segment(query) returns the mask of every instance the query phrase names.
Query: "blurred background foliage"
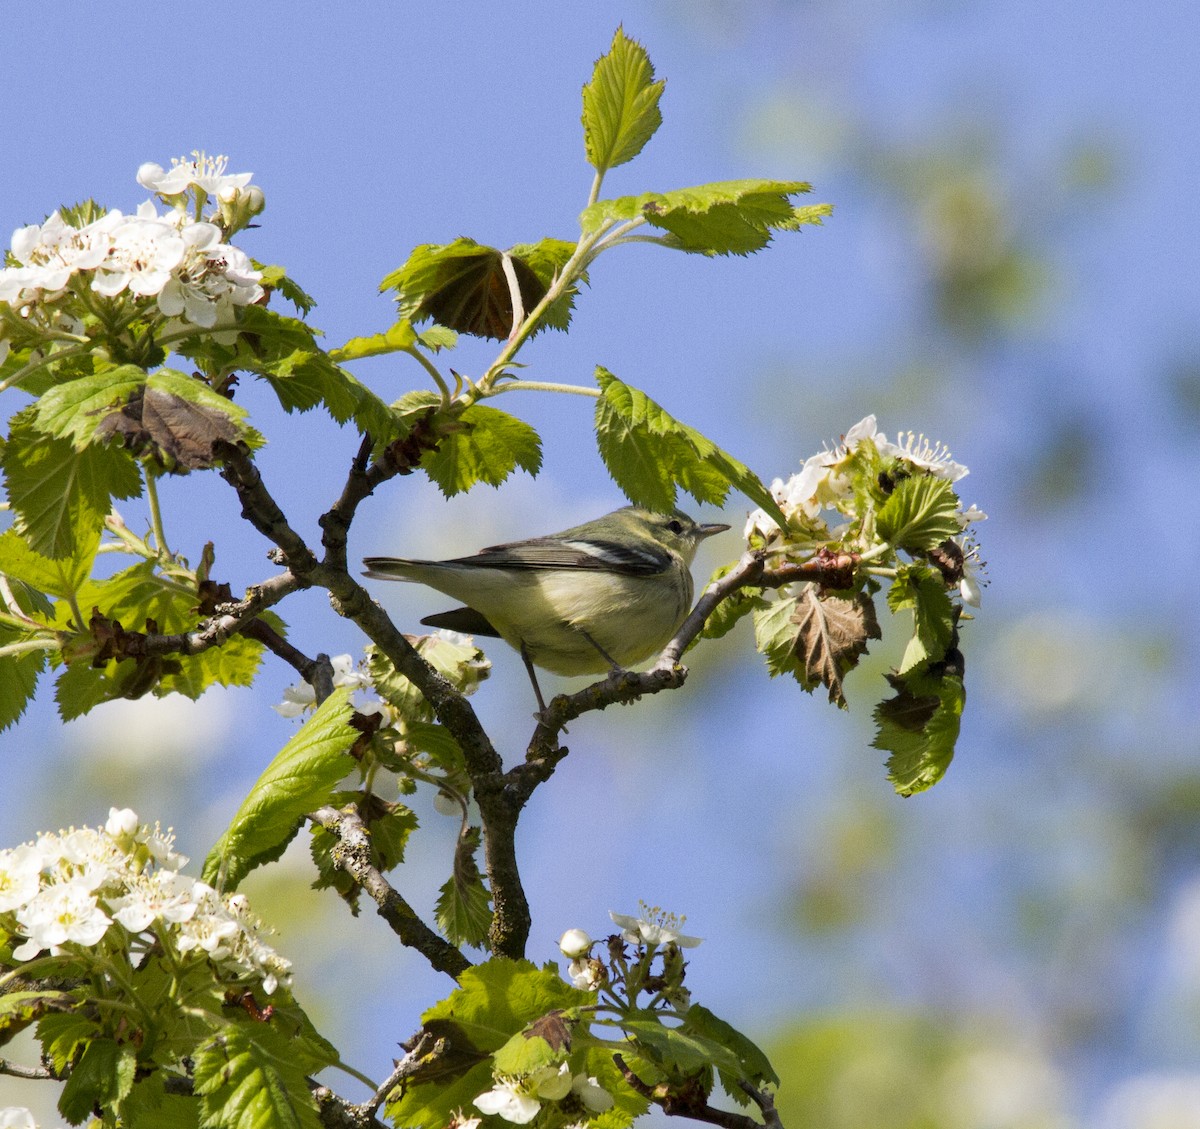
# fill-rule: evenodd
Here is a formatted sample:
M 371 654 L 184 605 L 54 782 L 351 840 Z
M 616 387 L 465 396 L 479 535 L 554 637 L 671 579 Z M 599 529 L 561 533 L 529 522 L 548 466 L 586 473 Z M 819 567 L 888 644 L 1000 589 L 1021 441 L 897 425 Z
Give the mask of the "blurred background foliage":
M 647 252 L 599 268 L 570 340 L 538 342 L 536 376 L 583 381 L 596 361 L 610 366 L 772 478 L 873 410 L 888 435 L 910 427 L 946 441 L 973 472 L 965 495 L 992 515 L 982 531 L 991 584 L 965 638 L 969 695 L 957 763 L 932 794 L 901 802 L 886 787 L 865 709 L 893 654 L 887 640 L 851 679 L 848 716 L 763 675 L 739 633 L 697 654 L 686 690 L 572 729 L 572 754 L 528 816 L 524 836 L 538 960 L 555 958 L 554 938 L 571 925 L 602 934 L 608 908 L 629 912 L 639 897 L 682 913 L 708 942 L 691 956 L 695 997 L 766 1043 L 784 1083 L 778 1105 L 788 1129 L 1189 1129 L 1200 1126 L 1200 758 L 1197 754 L 1197 605 L 1185 573 L 1196 547 L 1200 395 L 1195 208 L 1198 9 L 1186 0 L 1150 0 L 1134 18 L 1114 0 L 1061 8 L 1020 0 L 835 0 L 829 4 L 665 0 L 575 6 L 462 4 L 454 12 L 298 11 L 270 21 L 271 37 L 232 18 L 223 32 L 230 75 L 262 74 L 270 92 L 244 120 L 214 122 L 203 106 L 148 107 L 132 92 L 113 97 L 137 126 L 115 146 L 55 134 L 87 84 L 85 60 L 130 49 L 113 30 L 62 30 L 59 101 L 0 127 L 6 153 L 28 155 L 35 125 L 58 172 L 0 171 L 5 223 L 33 222 L 61 200 L 90 192 L 127 207 L 136 164 L 204 144 L 254 172 L 269 200 L 259 257 L 282 262 L 322 301 L 316 319 L 334 342 L 387 324 L 374 284 L 416 244 L 466 234 L 506 245 L 552 214 L 571 219 L 586 192 L 574 97 L 617 22 L 646 44 L 667 85 L 664 131 L 615 192 L 743 175 L 804 175 L 836 209 L 833 220 L 747 263 L 673 262 Z M 265 710 L 291 678 L 273 668 L 259 689 L 188 702 L 118 703 L 57 733 L 48 701 L 1 741 L 6 842 L 73 822 L 101 822 L 110 801 L 176 824 L 189 852 L 200 856 L 289 728 Z M 246 887 L 298 965 L 297 994 L 353 1063 L 376 1075 L 445 985 L 397 947 L 369 913 L 356 921 L 312 891 L 302 850 Z M 575 405 L 528 405 L 548 439 L 544 476 L 445 506 L 432 490 L 408 482 L 378 501 L 358 548 L 435 555 L 582 519 L 613 503 Z M 217 553 L 235 587 L 261 578 L 263 545 L 239 530 L 231 500 L 193 475 L 191 511 L 225 523 Z M 264 472 L 306 521 L 322 509 L 298 458 L 328 434 L 305 418 L 263 453 Z M 518 755 L 529 724 L 519 664 L 502 654 L 477 703 L 510 756 Z M 444 874 L 454 829 L 419 805 L 428 834 L 415 837 L 404 892 L 427 906 Z M 302 648 L 334 652 L 357 646 L 314 594 L 284 611 Z M 419 593 L 382 593 L 403 624 L 430 610 Z M 328 93 L 305 85 L 304 67 L 353 69 Z M 169 53 L 178 16 L 142 30 L 155 51 Z M 200 547 L 206 528 L 177 512 L 180 541 Z M 345 210 L 334 227 L 305 227 L 333 201 Z M 730 534 L 697 570 L 738 551 Z M 382 364 L 362 374 L 385 390 L 394 373 Z M 35 80 L 31 61 L 18 59 L 15 82 Z M 366 112 L 375 104 L 395 114 L 386 127 Z

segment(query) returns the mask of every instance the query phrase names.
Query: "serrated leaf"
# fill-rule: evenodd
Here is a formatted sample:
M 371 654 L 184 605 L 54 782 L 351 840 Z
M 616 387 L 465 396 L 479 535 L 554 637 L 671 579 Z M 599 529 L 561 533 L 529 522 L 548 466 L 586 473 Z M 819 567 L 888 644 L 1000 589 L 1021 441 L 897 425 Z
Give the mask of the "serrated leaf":
M 65 1073 L 88 1043 L 99 1036 L 100 1028 L 96 1021 L 76 1011 L 56 1011 L 42 1017 L 37 1023 L 37 1037 L 43 1051 L 58 1074 Z
M 286 273 L 282 267 L 275 265 L 266 265 L 255 262 L 255 267 L 262 273 L 261 282 L 263 286 L 277 291 L 303 315 L 307 316 L 316 305 L 315 299 L 305 291 L 292 279 Z
M 480 948 L 485 943 L 492 922 L 491 899 L 480 874 L 475 856 L 481 841 L 481 833 L 478 827 L 471 826 L 464 829 L 457 840 L 452 875 L 441 887 L 435 909 L 435 918 L 441 932 L 456 946 L 465 944 Z
M 109 367 L 97 373 L 58 384 L 43 394 L 36 403 L 35 416 L 37 427 L 46 433 L 70 440 L 78 450 L 92 441 L 99 424 L 111 410 L 122 405 L 146 383 L 146 372 L 135 364 Z
M 0 995 L 0 1046 L 4 1045 L 32 1022 L 39 1020 L 51 1008 L 66 1010 L 74 1008 L 76 1001 L 69 993 L 58 991 L 15 991 Z
M 622 1019 L 621 1028 L 637 1042 L 640 1051 L 647 1059 L 666 1072 L 691 1077 L 709 1072 L 718 1068 L 731 1075 L 740 1073 L 740 1062 L 730 1049 L 717 1041 L 685 1027 L 667 1027 L 652 1013 L 645 1018 Z M 706 1091 L 711 1085 L 711 1073 L 709 1079 Z
M 596 379 L 602 391 L 596 406 L 595 427 L 600 454 L 614 480 L 632 502 L 660 512 L 674 508 L 678 485 L 701 502 L 722 505 L 731 487 L 737 489 L 785 526 L 787 522 L 773 497 L 754 473 L 699 432 L 675 419 L 647 395 L 624 383 L 602 367 L 597 367 Z
M 746 1106 L 750 1104 L 750 1098 L 738 1083 L 744 1080 L 757 1087 L 767 1084 L 779 1086 L 780 1079 L 763 1051 L 749 1038 L 701 1005 L 693 1004 L 686 1013 L 683 1025 L 684 1029 L 718 1043 L 732 1052 L 740 1064 L 740 1070 L 733 1072 L 718 1067 L 723 1087 L 728 1095 L 739 1104 Z
M 472 1100 L 492 1085 L 492 1054 L 535 1021 L 553 1011 L 577 1009 L 593 1002 L 592 996 L 567 984 L 552 965 L 540 969 L 529 961 L 494 957 L 461 973 L 457 990 L 422 1014 L 423 1027 L 448 1043 L 446 1059 L 430 1065 L 430 1074 L 418 1074 L 388 1103 L 387 1114 L 397 1126 L 440 1126 L 448 1123 L 455 1109 L 473 1109 Z
M 574 244 L 547 238 L 535 244 L 517 244 L 505 252 L 462 236 L 446 245 L 424 244 L 415 248 L 403 265 L 383 278 L 380 289 L 396 291 L 399 317 L 415 324 L 431 319 L 444 329 L 503 341 L 513 330 L 514 313 L 512 297 L 504 265 L 506 255 L 516 278 L 523 311 L 527 315 L 543 299 L 553 280 L 574 251 Z M 538 328 L 567 328 L 575 292 L 573 287 L 547 311 Z
M 655 81 L 653 67 L 645 50 L 639 43 L 626 37 L 622 28 L 618 27 L 608 53 L 596 61 L 591 80 L 584 86 L 582 118 L 586 153 L 589 163 L 601 174 L 635 158 L 663 122 L 658 104 L 665 84 L 662 80 Z
M 962 532 L 957 518 L 958 500 L 952 482 L 932 475 L 914 475 L 900 480 L 876 516 L 876 533 L 897 548 L 911 552 L 932 550 L 944 541 Z
M 201 1100 L 201 1126 L 205 1129 L 321 1129 L 321 1122 L 303 1069 L 291 1053 L 289 1040 L 267 1024 L 258 1024 L 252 1029 L 245 1025 L 227 1024 L 219 1035 L 201 1046 L 195 1057 L 195 1089 Z
M 665 245 L 690 253 L 710 255 L 748 255 L 768 246 L 775 231 L 794 230 L 809 224 L 818 224 L 833 211 L 830 205 L 794 206 L 789 198 L 812 190 L 807 182 L 747 179 L 712 183 L 668 191 L 598 201 L 581 213 L 580 222 L 584 232 L 595 232 L 612 223 L 640 219 L 669 234 Z
M 409 319 L 401 319 L 384 332 L 365 337 L 353 337 L 340 347 L 330 350 L 330 358 L 339 363 L 346 361 L 411 349 L 417 342 L 418 336 Z
M 285 412 L 305 412 L 321 404 L 338 424 L 353 421 L 360 433 L 369 434 L 378 442 L 387 442 L 395 431 L 395 421 L 388 405 L 349 372 L 337 365 L 317 343 L 314 329 L 298 319 L 289 318 L 259 306 L 243 309 L 242 327 L 244 331 L 239 337 L 235 355 L 236 367 L 253 373 L 271 386 Z
M 952 640 L 955 628 L 954 608 L 941 576 L 925 565 L 908 565 L 897 568 L 897 575 L 888 591 L 888 604 L 892 611 L 912 610 L 914 618 L 914 630 L 899 666 L 899 673 L 903 674 L 922 663 L 929 663 L 941 660 Z
M 576 1016 L 556 1010 L 541 1017 L 513 1036 L 493 1054 L 493 1070 L 498 1075 L 520 1076 L 529 1074 L 543 1066 L 557 1064 L 565 1060 L 571 1050 L 571 1032 L 577 1020 Z
M 99 1038 L 88 1043 L 82 1055 L 71 1070 L 58 1102 L 58 1109 L 69 1122 L 76 1125 L 87 1118 L 94 1108 L 109 1109 L 128 1094 L 133 1085 L 137 1063 L 136 1055 L 129 1045 L 121 1044 L 110 1038 Z
M 34 552 L 26 540 L 15 529 L 9 529 L 0 535 L 0 573 L 46 595 L 66 597 L 79 591 L 90 575 L 101 531 L 97 528 L 92 544 L 77 544 L 78 555 L 56 559 Z
M 38 678 L 45 666 L 47 658 L 47 650 L 38 649 L 0 656 L 0 731 L 15 723 L 24 712 L 35 691 Z M 0 626 L 0 647 L 13 643 L 35 639 L 31 633 L 20 633 Z
M 230 824 L 206 858 L 202 877 L 210 884 L 231 892 L 249 871 L 280 856 L 298 830 L 306 814 L 327 802 L 333 787 L 353 769 L 354 763 L 346 754 L 360 734 L 348 724 L 352 711 L 348 688 L 340 688 L 332 694 L 275 757 L 243 801 Z
M 899 795 L 910 796 L 933 786 L 945 773 L 953 759 L 965 698 L 960 654 L 952 649 L 947 655 L 955 658 L 955 664 L 940 664 L 929 671 L 919 669 L 904 676 L 888 677 L 897 694 L 875 707 L 874 716 L 878 730 L 872 746 L 890 752 L 887 764 L 889 780 Z
M 518 466 L 535 477 L 541 466 L 541 441 L 536 431 L 527 423 L 498 409 L 482 404 L 473 404 L 464 409 L 456 420 L 460 427 L 444 436 L 436 449 L 425 454 L 420 465 L 434 483 L 449 497 L 466 491 L 479 482 L 498 487 Z
M 141 476 L 135 463 L 125 451 L 92 445 L 76 451 L 69 440 L 46 435 L 32 425 L 30 408 L 15 416 L 0 461 L 6 479 L 9 500 L 17 516 L 16 527 L 34 551 L 52 559 L 82 558 L 98 540 L 104 518 L 110 510 L 112 498 L 131 498 L 141 495 Z
M 234 635 L 220 645 L 195 654 L 139 660 L 142 679 L 135 678 L 135 663 L 129 660 L 92 667 L 85 659 L 71 662 L 59 680 L 56 695 L 64 721 L 87 711 L 105 700 L 152 691 L 159 696 L 176 691 L 194 699 L 215 683 L 226 685 L 251 685 L 261 661 L 263 645 L 243 635 Z M 152 620 L 156 633 L 171 634 L 192 630 L 198 623 L 198 593 L 156 572 L 154 562 L 142 562 L 104 579 L 91 579 L 81 587 L 76 600 L 81 608 L 95 609 L 127 631 L 143 632 Z M 65 628 L 73 612 L 66 602 L 59 604 L 58 625 Z M 281 633 L 285 633 L 281 619 L 269 612 L 262 617 Z
M 771 676 L 790 672 L 809 693 L 822 684 L 827 687 L 830 701 L 847 708 L 841 680 L 867 650 L 867 640 L 881 638 L 871 598 L 863 592 L 852 599 L 819 594 L 810 585 L 799 596 L 778 599 L 754 612 L 757 649 L 766 657 Z

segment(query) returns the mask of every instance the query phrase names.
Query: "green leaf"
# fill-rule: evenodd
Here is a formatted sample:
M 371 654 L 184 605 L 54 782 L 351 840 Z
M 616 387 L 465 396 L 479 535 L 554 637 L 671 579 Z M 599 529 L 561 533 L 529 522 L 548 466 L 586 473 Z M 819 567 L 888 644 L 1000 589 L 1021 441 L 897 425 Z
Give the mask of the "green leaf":
M 756 1087 L 768 1084 L 779 1086 L 780 1080 L 764 1052 L 749 1038 L 701 1005 L 693 1004 L 685 1015 L 683 1027 L 686 1031 L 718 1043 L 733 1053 L 741 1067 L 736 1073 L 718 1067 L 723 1087 L 728 1095 L 740 1105 L 748 1106 L 751 1100 L 738 1083 L 743 1080 Z
M 194 699 L 215 683 L 223 685 L 250 685 L 260 664 L 264 646 L 243 635 L 234 635 L 219 646 L 190 656 L 182 655 L 140 660 L 136 670 L 144 679 L 135 678 L 135 664 L 131 659 L 97 668 L 86 664 L 90 654 L 71 662 L 59 681 L 57 696 L 64 719 L 80 715 L 105 700 L 151 691 L 160 696 L 176 691 Z M 198 622 L 198 592 L 158 573 L 153 562 L 144 562 L 120 571 L 109 578 L 88 580 L 79 590 L 77 600 L 82 609 L 97 609 L 106 618 L 117 622 L 127 631 L 146 631 L 151 621 L 155 632 L 173 634 L 193 630 Z M 58 608 L 58 626 L 66 627 L 73 611 L 64 601 Z M 283 623 L 269 611 L 262 618 L 283 634 Z
M 78 450 L 90 443 L 101 420 L 111 411 L 123 405 L 146 381 L 146 371 L 135 365 L 109 366 L 99 372 L 59 384 L 45 392 L 37 402 L 34 418 L 39 429 L 49 434 L 69 439 Z
M 200 1102 L 192 1093 L 166 1093 L 166 1080 L 168 1076 L 177 1083 L 188 1084 L 182 1075 L 159 1069 L 137 1080 L 129 1095 L 120 1103 L 117 1123 L 124 1129 L 199 1129 Z
M 818 224 L 833 211 L 830 205 L 794 206 L 790 198 L 812 190 L 807 182 L 748 179 L 712 183 L 660 193 L 650 192 L 639 195 L 598 201 L 580 215 L 581 228 L 590 234 L 612 224 L 638 219 L 668 233 L 663 242 L 670 247 L 690 253 L 713 255 L 748 255 L 767 247 L 776 231 L 797 229 L 808 224 Z
M 931 475 L 915 475 L 901 479 L 877 514 L 876 533 L 897 548 L 912 552 L 929 551 L 962 531 L 957 519 L 958 499 L 953 486 L 948 480 Z
M 692 1076 L 716 1068 L 732 1075 L 740 1073 L 740 1063 L 732 1051 L 721 1043 L 700 1033 L 688 1030 L 685 1026 L 667 1028 L 654 1013 L 643 1013 L 646 1018 L 622 1018 L 621 1028 L 635 1040 L 641 1053 L 650 1061 L 668 1073 Z
M 887 764 L 889 780 L 899 795 L 909 796 L 933 786 L 945 773 L 953 759 L 965 698 L 961 654 L 952 648 L 947 653 L 946 662 L 935 665 L 928 670 L 919 668 L 904 675 L 889 676 L 889 681 L 897 692 L 894 697 L 880 703 L 873 712 L 878 730 L 872 746 L 890 752 Z
M 34 551 L 52 559 L 81 558 L 98 542 L 103 520 L 111 508 L 111 499 L 139 497 L 142 487 L 138 467 L 125 451 L 92 445 L 77 451 L 68 440 L 46 435 L 31 424 L 31 408 L 15 416 L 0 461 L 7 483 L 8 498 L 17 516 L 15 527 Z
M 601 174 L 635 158 L 663 122 L 658 104 L 665 84 L 662 80 L 655 81 L 653 67 L 645 50 L 639 43 L 626 37 L 622 28 L 618 27 L 608 53 L 596 61 L 591 79 L 583 88 L 583 123 L 585 147 L 589 163 Z
M 353 421 L 360 433 L 369 434 L 377 441 L 388 441 L 395 429 L 395 421 L 388 405 L 350 373 L 335 363 L 317 343 L 314 330 L 304 322 L 258 306 L 244 308 L 242 323 L 244 331 L 239 337 L 234 359 L 237 367 L 255 374 L 271 386 L 286 412 L 304 412 L 322 404 L 337 423 Z
M 354 768 L 354 762 L 345 755 L 359 735 L 348 723 L 353 710 L 346 687 L 334 692 L 275 757 L 243 801 L 230 824 L 204 861 L 203 880 L 228 891 L 235 889 L 247 872 L 279 857 L 298 830 L 306 814 L 327 802 L 334 786 Z
M 904 610 L 912 610 L 914 617 L 914 632 L 907 646 L 899 668 L 901 675 L 922 663 L 936 662 L 942 659 L 953 638 L 955 627 L 954 607 L 941 576 L 925 565 L 914 564 L 899 567 L 887 595 L 889 606 L 894 613 Z
M 416 345 L 418 338 L 410 320 L 401 319 L 384 332 L 365 337 L 354 337 L 347 341 L 343 346 L 330 350 L 329 357 L 339 363 L 366 357 L 388 354 L 393 352 L 410 350 Z
M 315 299 L 301 288 L 295 281 L 288 276 L 282 267 L 275 265 L 265 265 L 255 262 L 255 266 L 262 274 L 261 282 L 263 286 L 277 291 L 299 311 L 303 316 L 307 316 L 316 305 Z
M 35 552 L 29 546 L 28 541 L 12 528 L 0 535 L 0 574 L 23 583 L 36 591 L 54 596 L 67 597 L 79 591 L 90 575 L 101 531 L 97 527 L 93 541 L 89 544 L 77 544 L 78 553 L 71 557 L 54 559 Z
M 759 609 L 766 609 L 767 603 L 763 597 L 763 589 L 755 587 L 745 587 L 738 589 L 721 601 L 709 616 L 700 635 L 690 646 L 695 646 L 699 638 L 720 638 L 728 634 L 741 619 Z M 734 565 L 726 564 L 717 567 L 710 578 L 709 586 L 730 572 Z
M 480 874 L 475 857 L 482 839 L 479 827 L 470 826 L 464 829 L 457 840 L 452 876 L 441 886 L 435 909 L 435 918 L 439 928 L 451 943 L 457 946 L 465 944 L 480 948 L 486 941 L 492 920 L 491 899 Z
M 495 957 L 460 974 L 458 989 L 422 1015 L 423 1027 L 448 1043 L 446 1061 L 431 1068 L 430 1075 L 419 1074 L 387 1105 L 387 1114 L 397 1126 L 440 1126 L 448 1123 L 455 1109 L 472 1109 L 473 1099 L 492 1086 L 492 1056 L 512 1037 L 552 1011 L 578 1009 L 593 1002 L 592 995 L 567 985 L 553 964 L 540 969 L 529 962 Z
M 0 731 L 15 723 L 24 712 L 35 691 L 38 678 L 46 664 L 47 650 L 38 649 L 0 656 Z M 0 625 L 0 646 L 35 639 L 35 634 L 19 632 Z
M 37 1037 L 43 1052 L 57 1073 L 65 1073 L 85 1047 L 100 1035 L 100 1027 L 95 1021 L 78 1012 L 60 1012 L 56 1011 L 42 1017 L 37 1023 Z
M 556 1010 L 543 1016 L 510 1038 L 493 1056 L 493 1070 L 498 1075 L 527 1075 L 544 1066 L 557 1064 L 565 1060 L 570 1052 L 573 1028 L 578 1020 L 577 1014 Z
M 220 1034 L 200 1047 L 195 1057 L 195 1089 L 201 1100 L 201 1126 L 205 1129 L 321 1129 L 321 1122 L 303 1068 L 292 1053 L 289 1039 L 269 1024 L 231 1024 L 225 1026 Z
M 128 1094 L 133 1085 L 137 1062 L 135 1053 L 128 1044 L 120 1044 L 110 1038 L 99 1038 L 89 1042 L 81 1057 L 71 1070 L 58 1102 L 58 1109 L 69 1122 L 76 1125 L 86 1119 L 95 1107 L 108 1110 Z
M 752 471 L 695 430 L 670 416 L 661 406 L 640 391 L 624 383 L 600 366 L 595 375 L 602 392 L 597 402 L 595 425 L 600 454 L 612 477 L 632 502 L 660 512 L 674 508 L 678 485 L 701 502 L 722 505 L 731 487 L 736 488 L 785 527 L 787 522 L 771 494 Z
M 527 423 L 498 409 L 477 403 L 466 407 L 457 418 L 459 428 L 443 437 L 437 449 L 429 452 L 422 458 L 421 466 L 447 497 L 464 492 L 480 481 L 498 487 L 518 466 L 535 477 L 541 466 L 541 441 L 536 431 Z
M 576 248 L 563 240 L 545 239 L 535 244 L 517 244 L 505 252 L 462 236 L 446 245 L 424 244 L 415 248 L 402 266 L 385 277 L 379 288 L 396 291 L 399 317 L 415 324 L 431 319 L 445 330 L 504 341 L 513 329 L 514 311 L 510 285 L 505 270 L 506 256 L 516 278 L 523 311 L 526 315 L 538 305 Z M 546 313 L 537 328 L 566 329 L 576 291 L 572 286 Z

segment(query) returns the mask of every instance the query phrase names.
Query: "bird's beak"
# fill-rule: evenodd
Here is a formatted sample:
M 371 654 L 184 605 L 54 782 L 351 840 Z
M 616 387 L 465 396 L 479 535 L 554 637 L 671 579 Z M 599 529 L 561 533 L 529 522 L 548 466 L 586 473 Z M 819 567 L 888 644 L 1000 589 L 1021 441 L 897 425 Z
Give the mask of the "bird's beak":
M 731 528 L 729 524 L 715 523 L 710 523 L 706 524 L 702 524 L 697 527 L 698 538 L 703 539 L 718 533 L 726 531 Z

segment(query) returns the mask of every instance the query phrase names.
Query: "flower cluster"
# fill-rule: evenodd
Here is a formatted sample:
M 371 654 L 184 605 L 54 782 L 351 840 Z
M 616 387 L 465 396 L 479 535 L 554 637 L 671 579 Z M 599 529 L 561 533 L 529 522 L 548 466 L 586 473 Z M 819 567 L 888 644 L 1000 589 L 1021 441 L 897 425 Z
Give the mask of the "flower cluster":
M 78 310 L 94 307 L 94 297 L 154 302 L 163 318 L 179 319 L 206 329 L 232 321 L 233 309 L 262 300 L 261 274 L 242 250 L 225 242 L 228 233 L 245 224 L 262 206 L 262 191 L 248 184 L 251 174 L 224 175 L 224 158 L 211 159 L 195 153 L 195 161 L 177 161 L 169 174 L 156 165 L 143 165 L 138 180 L 171 206 L 161 214 L 153 199 L 143 202 L 132 216 L 113 209 L 85 222 L 81 214 L 53 212 L 45 222 L 20 228 L 13 235 L 8 265 L 0 269 L 0 300 L 32 326 L 82 331 L 68 298 L 74 292 L 84 298 Z M 216 207 L 207 213 L 202 210 L 211 193 L 217 200 Z M 0 350 L 6 351 L 6 336 L 0 324 Z
M 559 1102 L 573 1096 L 584 1111 L 591 1114 L 604 1113 L 614 1105 L 612 1094 L 600 1086 L 596 1078 L 582 1073 L 572 1073 L 569 1063 L 563 1062 L 557 1065 L 545 1065 L 520 1078 L 502 1078 L 492 1088 L 475 1098 L 473 1104 L 486 1114 L 494 1114 L 514 1124 L 527 1124 L 537 1115 L 545 1102 Z
M 772 548 L 797 539 L 813 543 L 833 541 L 845 535 L 848 525 L 830 527 L 828 513 L 848 518 L 857 516 L 854 468 L 863 458 L 865 445 L 870 447 L 871 462 L 893 477 L 922 474 L 956 483 L 970 472 L 968 467 L 953 460 L 947 448 L 910 431 L 900 433 L 894 443 L 878 430 L 874 414 L 859 421 L 845 433 L 840 444 L 809 457 L 799 472 L 786 480 L 774 479 L 770 491 L 790 524 L 786 533 L 762 508 L 750 513 L 743 533 L 750 546 Z M 964 601 L 978 606 L 981 591 L 976 573 L 979 564 L 977 547 L 968 536 L 958 540 L 963 578 L 960 587 Z M 971 524 L 987 519 L 983 512 L 973 507 L 958 512 L 959 523 L 965 532 Z
M 268 995 L 280 984 L 291 984 L 291 964 L 262 939 L 262 927 L 242 895 L 221 895 L 208 885 L 178 873 L 187 860 L 173 850 L 173 835 L 140 823 L 133 810 L 113 808 L 103 829 L 82 828 L 40 835 L 35 842 L 0 851 L 0 934 L 22 939 L 13 950 L 14 961 L 30 961 L 45 952 L 54 957 L 105 944 L 146 953 L 156 946 L 175 953 L 180 963 L 195 959 L 212 961 L 224 979 L 233 982 L 258 981 Z
M 471 636 L 445 629 L 439 629 L 426 636 L 408 637 L 418 653 L 461 692 L 470 695 L 489 674 L 491 663 L 475 645 Z M 383 698 L 370 697 L 355 701 L 355 709 L 364 714 L 383 713 L 385 723 L 403 730 L 407 703 L 405 695 L 393 693 L 389 695 L 383 687 L 377 687 L 371 673 L 361 665 L 356 666 L 351 655 L 345 654 L 331 658 L 334 688 L 344 687 L 383 694 Z M 282 716 L 295 717 L 316 706 L 315 689 L 306 681 L 287 687 L 283 693 L 283 701 L 271 707 Z

